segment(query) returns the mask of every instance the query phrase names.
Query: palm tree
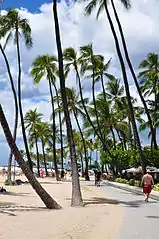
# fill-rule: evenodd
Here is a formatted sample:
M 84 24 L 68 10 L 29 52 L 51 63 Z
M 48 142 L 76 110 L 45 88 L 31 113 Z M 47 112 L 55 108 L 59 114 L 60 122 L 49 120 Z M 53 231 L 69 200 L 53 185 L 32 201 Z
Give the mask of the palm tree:
M 39 196 L 46 206 L 47 208 L 52 209 L 60 209 L 61 207 L 61 206 L 57 204 L 57 202 L 53 199 L 51 197 L 44 189 L 36 179 L 34 175 L 23 159 L 20 152 L 17 147 L 12 136 L 6 120 L 5 116 L 3 112 L 2 106 L 0 104 L 0 122 L 4 132 L 6 139 L 11 150 L 17 162 L 21 168 L 28 180 L 31 185 L 36 192 Z
M 84 46 L 80 47 L 80 56 L 79 61 L 81 65 L 81 71 L 83 74 L 88 71 L 91 71 L 92 73 L 92 92 L 94 107 L 95 110 L 97 123 L 99 130 L 100 137 L 102 138 L 102 136 L 99 123 L 98 114 L 96 106 L 95 93 L 95 71 L 98 65 L 100 64 L 102 56 L 98 55 L 94 55 L 93 48 L 92 44 L 91 44 Z
M 34 142 L 35 142 L 37 157 L 37 163 L 38 175 L 40 178 L 40 169 L 39 158 L 38 141 L 38 126 L 41 122 L 41 121 L 43 114 L 37 112 L 37 109 L 33 110 L 29 110 L 26 114 L 24 118 L 24 122 L 26 126 L 25 128 L 29 130 L 29 133 L 30 141 L 32 144 L 33 146 Z
M 21 121 L 22 131 L 24 142 L 25 147 L 28 160 L 31 171 L 32 169 L 32 164 L 30 156 L 29 151 L 25 129 L 24 122 L 21 95 L 21 63 L 20 46 L 19 37 L 22 36 L 24 40 L 25 44 L 28 49 L 32 47 L 31 29 L 29 25 L 28 20 L 24 18 L 21 18 L 18 11 L 14 9 L 10 9 L 5 16 L 1 16 L 0 19 L 1 26 L 0 30 L 0 34 L 2 37 L 6 37 L 6 44 L 12 37 L 14 38 L 14 42 L 16 45 L 17 50 L 18 70 L 18 91 L 19 109 Z
M 113 35 L 116 48 L 118 57 L 120 62 L 125 88 L 128 104 L 133 131 L 134 137 L 137 143 L 137 147 L 139 152 L 140 158 L 140 162 L 143 169 L 145 172 L 144 157 L 140 141 L 140 139 L 137 128 L 132 104 L 131 99 L 129 87 L 126 70 L 122 54 L 121 52 L 119 43 L 115 29 L 111 18 L 110 12 L 109 12 L 107 0 L 104 0 L 99 2 L 99 8 L 97 14 L 98 17 L 99 15 L 104 8 L 105 10 L 110 27 Z M 92 12 L 94 8 L 96 8 L 98 1 L 96 0 L 97 1 L 92 0 L 86 7 L 85 9 L 85 13 L 89 16 Z
M 73 138 L 72 126 L 68 108 L 67 98 L 65 84 L 65 80 L 63 62 L 63 58 L 61 42 L 60 35 L 59 23 L 58 19 L 57 8 L 57 0 L 53 0 L 53 15 L 54 19 L 55 33 L 58 56 L 59 70 L 60 87 L 62 100 L 64 112 L 66 123 L 67 131 L 67 135 L 69 143 L 70 153 L 72 168 L 72 198 L 71 205 L 74 206 L 82 206 L 83 204 L 83 202 L 80 187 L 78 172 L 78 167 L 77 163 L 76 156 L 75 146 Z
M 7 68 L 8 75 L 10 82 L 13 95 L 14 99 L 15 111 L 15 120 L 14 124 L 13 139 L 16 141 L 17 130 L 18 126 L 18 103 L 17 96 L 13 80 L 10 67 L 7 57 L 5 53 L 4 49 L 0 43 L 0 49 L 2 54 L 4 58 L 5 63 Z M 9 185 L 12 185 L 11 173 L 12 159 L 12 152 L 10 152 L 8 163 L 7 177 Z
M 82 110 L 82 103 L 80 99 L 79 98 L 79 94 L 76 94 L 76 92 L 74 88 L 66 88 L 67 100 L 68 98 L 68 104 L 69 112 L 72 113 L 75 119 L 78 129 L 80 133 L 82 142 L 83 144 L 85 159 L 85 179 L 90 181 L 88 171 L 88 166 L 87 151 L 84 137 L 81 126 L 79 121 L 78 116 L 82 117 L 83 120 L 85 116 L 85 115 L 83 111 Z M 89 101 L 88 100 L 87 98 L 84 98 L 84 102 L 85 104 Z
M 158 55 L 153 53 L 149 53 L 147 56 L 147 59 L 143 60 L 140 64 L 139 68 L 143 70 L 139 73 L 139 76 L 141 88 L 141 89 L 145 97 L 149 96 L 148 97 L 152 94 L 154 94 L 154 104 L 152 101 L 148 101 L 148 103 L 150 106 L 154 106 L 154 114 L 151 113 L 151 118 L 153 117 L 152 121 L 154 132 L 153 130 L 153 134 L 152 135 L 151 124 L 151 120 L 150 122 L 148 118 L 149 124 L 148 122 L 151 131 L 152 139 L 152 146 L 154 143 L 154 148 L 157 149 L 156 134 L 156 127 L 154 127 L 155 123 L 157 120 L 157 114 L 159 102 L 159 83 L 158 79 L 159 69 L 159 62 Z
M 116 20 L 116 21 L 118 25 L 119 30 L 122 41 L 123 46 L 126 60 L 128 64 L 130 71 L 132 75 L 137 89 L 141 100 L 145 109 L 145 112 L 149 121 L 149 124 L 152 136 L 152 141 L 154 145 L 154 149 L 158 150 L 156 149 L 158 148 L 157 144 L 155 130 L 153 127 L 153 124 L 151 116 L 147 105 L 145 100 L 143 96 L 134 70 L 130 59 L 126 42 L 122 27 L 121 23 L 119 18 L 115 7 L 114 0 L 111 0 L 111 2 L 113 9 Z M 123 0 L 121 1 L 125 8 L 125 9 L 129 10 L 131 7 L 131 5 L 130 0 Z
M 52 118 L 52 127 L 53 135 L 52 133 L 53 148 L 54 166 L 55 167 L 56 179 L 59 180 L 59 176 L 57 164 L 56 159 L 56 136 L 55 129 L 56 131 L 55 112 L 54 102 L 52 88 L 52 83 L 54 83 L 56 79 L 57 68 L 56 65 L 57 59 L 55 56 L 51 56 L 47 54 L 45 55 L 39 56 L 33 61 L 32 66 L 31 75 L 33 76 L 35 85 L 36 84 L 38 84 L 45 75 L 48 81 L 50 94 L 51 99 L 52 113 L 53 117 Z
M 39 123 L 37 127 L 38 131 L 38 137 L 41 141 L 43 156 L 45 171 L 47 177 L 48 175 L 46 160 L 45 147 L 48 142 L 49 142 L 50 136 L 50 131 L 49 124 L 46 122 L 40 122 L 40 125 Z
M 84 100 L 82 89 L 81 80 L 79 72 L 79 66 L 78 68 L 79 63 L 79 59 L 77 57 L 77 53 L 74 49 L 70 47 L 70 48 L 65 49 L 63 54 L 64 58 L 67 63 L 66 62 L 65 68 L 66 72 L 69 72 L 71 68 L 72 65 L 74 70 L 75 70 L 76 75 L 76 78 L 78 82 L 79 89 L 81 100 L 83 107 L 85 113 L 89 122 L 95 133 L 98 137 L 102 143 L 103 145 L 104 150 L 108 151 L 108 152 L 111 158 L 112 157 L 110 152 L 105 142 L 101 137 L 99 132 L 98 131 L 94 126 L 93 122 L 92 122 L 90 117 L 86 106 Z M 80 59 L 80 63 L 81 61 L 83 59 Z

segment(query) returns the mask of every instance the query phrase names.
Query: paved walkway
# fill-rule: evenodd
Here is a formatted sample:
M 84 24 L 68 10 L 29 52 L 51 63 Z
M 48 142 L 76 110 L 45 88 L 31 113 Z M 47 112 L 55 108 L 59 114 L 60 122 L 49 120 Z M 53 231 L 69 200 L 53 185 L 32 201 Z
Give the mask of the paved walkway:
M 102 194 L 107 198 L 109 204 L 118 204 L 122 206 L 124 212 L 123 215 L 121 222 L 121 226 L 117 239 L 158 239 L 159 237 L 159 202 L 154 200 L 150 199 L 150 202 L 146 203 L 144 200 L 143 196 L 137 195 L 132 193 L 126 192 L 120 189 L 118 189 L 108 186 L 102 185 L 99 190 L 103 193 Z

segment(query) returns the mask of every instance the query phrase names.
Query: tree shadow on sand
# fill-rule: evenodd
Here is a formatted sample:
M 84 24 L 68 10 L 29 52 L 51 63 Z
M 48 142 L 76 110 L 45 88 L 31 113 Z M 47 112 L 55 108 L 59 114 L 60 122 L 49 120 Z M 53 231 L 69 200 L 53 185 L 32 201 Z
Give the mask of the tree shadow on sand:
M 0 202 L 0 214 L 5 214 L 9 216 L 18 216 L 14 213 L 19 212 L 27 212 L 34 211 L 38 212 L 45 211 L 51 211 L 45 207 L 39 207 L 26 205 L 22 205 L 16 204 L 12 202 Z

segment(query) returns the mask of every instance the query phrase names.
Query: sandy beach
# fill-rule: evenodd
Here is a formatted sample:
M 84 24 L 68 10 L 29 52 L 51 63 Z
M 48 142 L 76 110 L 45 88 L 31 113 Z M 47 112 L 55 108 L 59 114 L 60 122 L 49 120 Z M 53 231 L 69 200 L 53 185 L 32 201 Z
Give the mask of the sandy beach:
M 102 200 L 103 195 L 98 191 L 100 190 L 92 186 L 88 186 L 84 183 L 81 184 L 83 198 L 86 205 L 84 208 L 70 208 L 71 186 L 71 182 L 57 182 L 51 178 L 47 178 L 43 179 L 39 179 L 42 185 L 58 203 L 62 206 L 62 210 L 49 210 L 45 208 L 42 202 L 28 183 L 20 186 L 5 187 L 9 193 L 0 195 L 0 238 L 7 239 L 37 239 L 35 238 L 44 239 L 48 238 L 57 239 L 115 239 L 119 229 L 122 210 L 119 205 L 112 205 L 107 203 Z M 4 178 L 0 177 L 0 186 L 3 186 Z

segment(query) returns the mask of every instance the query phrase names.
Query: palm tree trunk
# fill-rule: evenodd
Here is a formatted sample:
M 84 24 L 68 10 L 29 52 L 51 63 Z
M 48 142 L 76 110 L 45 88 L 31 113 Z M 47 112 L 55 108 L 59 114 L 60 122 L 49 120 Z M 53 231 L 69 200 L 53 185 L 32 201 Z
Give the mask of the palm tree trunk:
M 27 157 L 29 165 L 31 171 L 33 170 L 32 167 L 32 163 L 29 151 L 27 140 L 25 129 L 23 113 L 22 107 L 21 96 L 21 65 L 20 52 L 19 39 L 19 35 L 18 28 L 16 28 L 16 42 L 17 40 L 16 44 L 17 48 L 18 66 L 18 95 L 19 105 L 19 109 L 21 121 L 22 131 L 24 143 Z
M 82 153 L 80 152 L 81 166 L 81 172 L 83 178 L 84 176 L 84 171 L 83 160 Z
M 61 166 L 63 170 L 64 168 L 64 156 L 63 145 L 63 141 L 62 128 L 62 124 L 61 113 L 59 109 L 58 113 L 59 115 L 59 119 L 60 133 L 60 140 L 61 138 L 60 142 L 61 152 L 60 150 L 61 156 Z M 58 109 L 60 106 L 59 100 L 58 91 L 55 83 L 54 85 L 55 90 L 56 94 L 57 100 Z
M 45 169 L 46 177 L 48 176 L 47 166 L 46 162 L 46 158 L 44 144 L 43 139 L 41 139 L 42 147 L 43 157 L 44 161 L 44 165 Z
M 93 74 L 92 87 L 92 91 L 93 101 L 94 107 L 96 118 L 98 128 L 100 136 L 103 142 L 103 140 L 102 137 L 103 139 L 100 126 L 98 114 L 97 109 L 95 95 L 95 84 L 94 69 L 94 63 L 92 59 L 93 70 Z
M 83 145 L 85 158 L 85 178 L 88 182 L 90 180 L 88 170 L 88 164 L 87 151 L 85 141 L 82 130 L 79 123 L 78 119 L 77 114 L 74 110 L 73 113 L 78 127 L 79 131 L 80 132 Z
M 113 9 L 116 21 L 117 22 L 120 34 L 123 46 L 126 60 L 128 64 L 130 71 L 132 75 L 137 89 L 141 100 L 144 106 L 146 115 L 147 115 L 152 136 L 152 139 L 154 144 L 154 148 L 156 151 L 158 147 L 157 144 L 156 138 L 152 121 L 146 102 L 142 94 L 137 78 L 130 59 L 124 35 L 123 31 L 122 26 L 119 19 L 115 6 L 114 2 L 115 1 L 111 0 L 111 2 Z
M 15 142 L 16 140 L 17 131 L 18 125 L 18 102 L 16 92 L 14 85 L 14 84 L 11 72 L 9 63 L 7 57 L 1 44 L 0 45 L 0 49 L 2 54 L 4 58 L 5 63 L 7 68 L 8 74 L 10 81 L 12 91 L 14 99 L 15 111 L 15 120 L 14 125 L 13 138 Z M 8 170 L 7 174 L 8 184 L 11 185 L 12 185 L 11 173 L 12 159 L 12 152 L 10 152 L 8 163 Z
M 72 127 L 69 113 L 67 99 L 65 83 L 65 80 L 63 66 L 63 57 L 61 43 L 59 25 L 57 11 L 57 1 L 55 0 L 53 0 L 53 12 L 55 28 L 55 32 L 58 55 L 59 71 L 60 84 L 62 100 L 63 107 L 66 123 L 67 131 L 67 135 L 69 144 L 71 161 L 72 171 L 72 196 L 71 205 L 74 206 L 83 206 L 83 202 L 81 193 L 80 186 L 78 171 L 78 168 L 76 156 L 75 146 L 74 142 L 73 137 Z
M 35 141 L 36 153 L 37 165 L 38 175 L 40 178 L 40 166 L 39 153 L 37 140 L 37 136 L 35 130 L 34 131 Z
M 109 155 L 112 159 L 112 156 L 108 148 L 105 143 L 105 142 L 101 137 L 97 131 L 93 123 L 92 122 L 86 107 L 84 102 L 82 90 L 81 80 L 80 77 L 77 67 L 75 67 L 76 75 L 76 76 L 78 80 L 80 95 L 82 103 L 82 105 L 83 107 L 88 120 L 94 131 L 94 132 L 97 136 L 101 142 L 103 146 L 103 149 L 108 152 Z
M 114 132 L 112 127 L 110 125 L 110 130 L 112 134 L 114 146 L 114 150 L 116 150 L 116 141 Z
M 121 138 L 119 130 L 116 129 L 117 134 L 119 139 L 121 143 L 122 149 L 124 152 L 124 146 L 122 138 Z
M 106 102 L 106 94 L 104 84 L 103 73 L 101 76 L 101 80 L 102 88 L 104 99 Z
M 48 209 L 60 209 L 61 207 L 61 206 L 57 204 L 57 202 L 53 199 L 51 197 L 44 189 L 36 179 L 34 175 L 21 156 L 21 155 L 16 145 L 12 136 L 7 122 L 5 116 L 3 112 L 2 106 L 0 104 L 0 122 L 4 132 L 6 139 L 11 150 L 17 162 L 33 188 L 39 196 L 45 205 Z
M 52 111 L 52 120 L 53 126 L 52 124 L 53 130 L 52 138 L 53 144 L 53 155 L 54 163 L 55 171 L 56 179 L 57 181 L 61 180 L 59 178 L 59 173 L 57 164 L 56 149 L 56 127 L 55 116 L 55 112 L 54 103 L 52 89 L 51 83 L 51 79 L 49 79 L 49 87 L 51 99 Z
M 104 0 L 104 4 L 106 13 L 110 26 L 114 39 L 117 52 L 117 53 L 120 63 L 122 71 L 125 88 L 128 104 L 130 115 L 133 130 L 135 141 L 136 139 L 137 147 L 139 152 L 140 158 L 140 162 L 144 172 L 145 170 L 144 156 L 142 150 L 139 136 L 135 120 L 133 108 L 131 100 L 131 98 L 130 94 L 128 81 L 125 66 L 124 61 L 121 53 L 119 44 L 118 40 L 114 27 L 112 20 L 110 16 L 109 10 L 108 9 L 107 2 L 108 1 Z

